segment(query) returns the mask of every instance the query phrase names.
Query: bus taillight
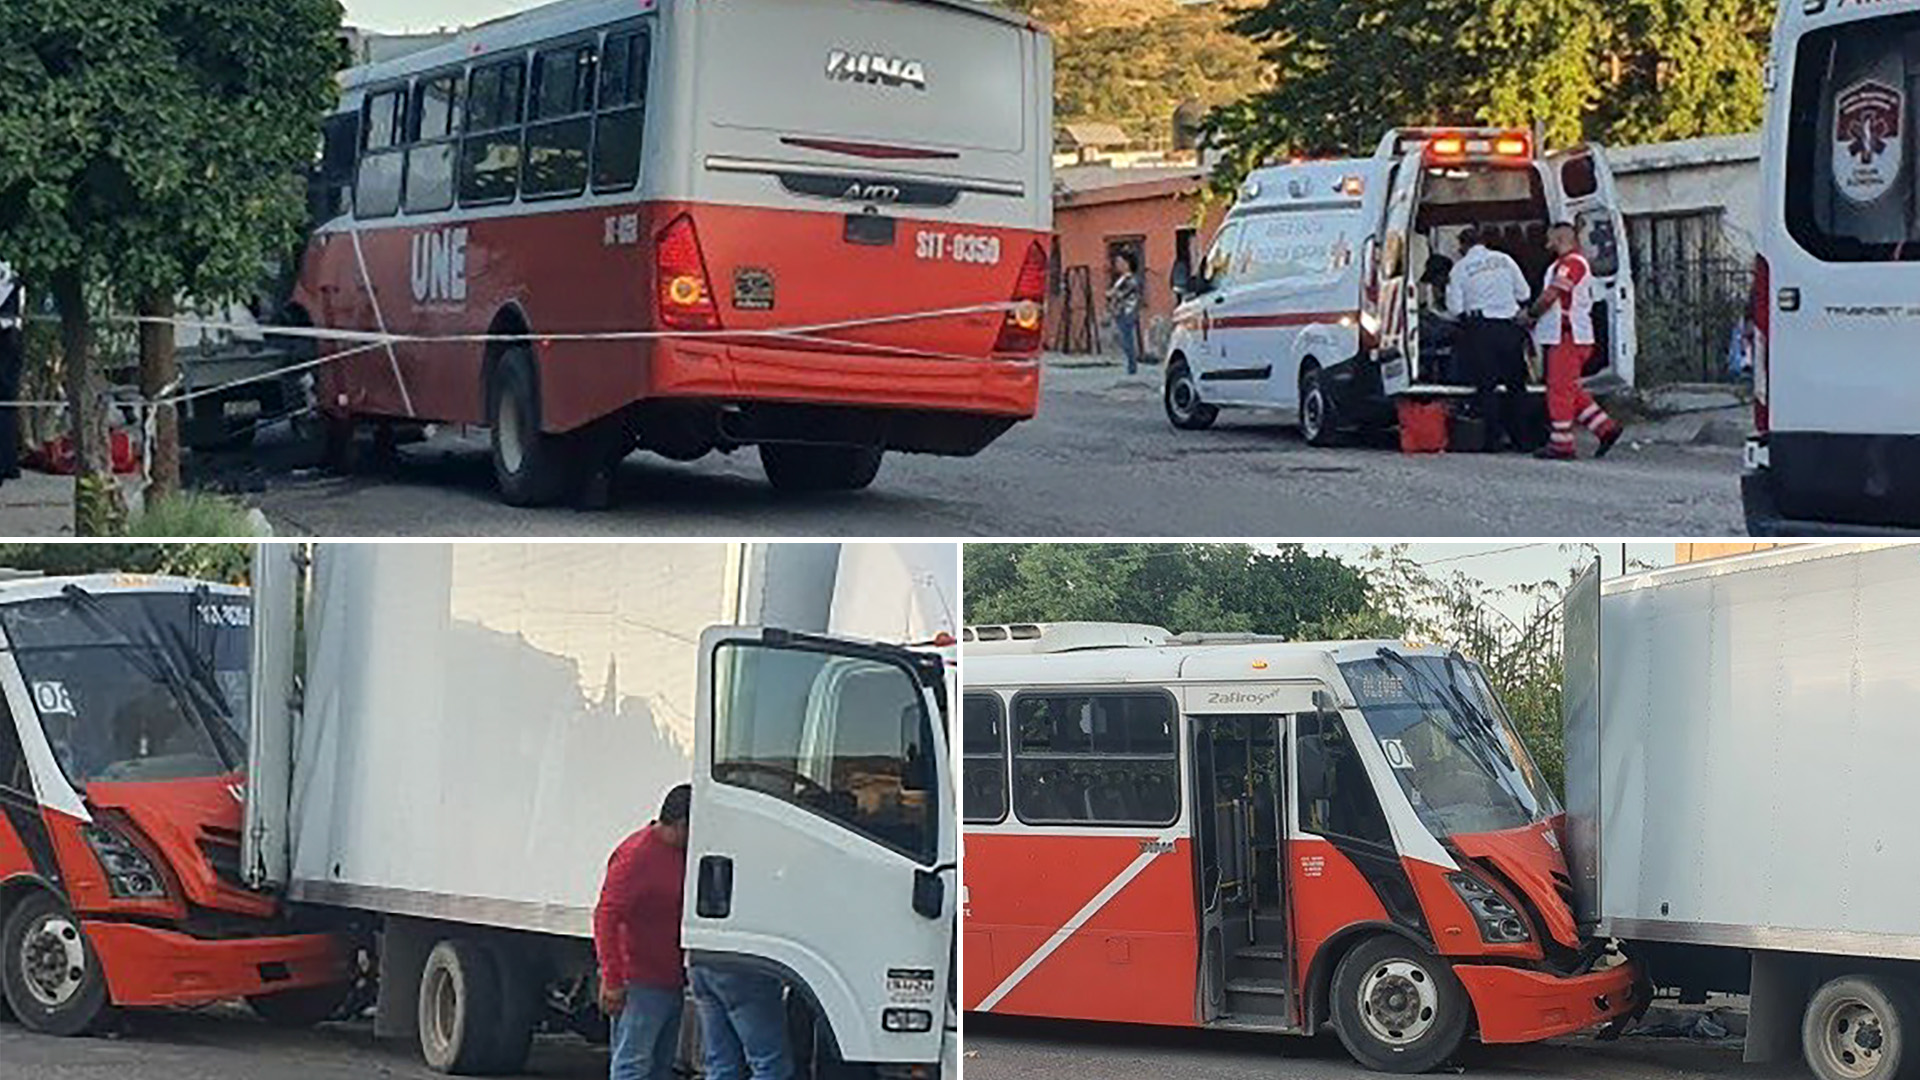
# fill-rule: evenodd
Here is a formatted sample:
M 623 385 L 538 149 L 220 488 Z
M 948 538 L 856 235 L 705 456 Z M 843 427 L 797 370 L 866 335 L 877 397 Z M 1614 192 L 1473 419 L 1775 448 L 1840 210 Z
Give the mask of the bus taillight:
M 708 331 L 721 329 L 720 317 L 692 216 L 683 214 L 672 221 L 656 238 L 656 279 L 658 283 L 660 323 L 667 329 L 686 331 Z
M 993 351 L 998 354 L 1036 354 L 1042 346 L 1044 315 L 1048 270 L 1048 255 L 1042 244 L 1036 240 L 1031 246 L 1021 268 L 1011 300 L 1014 306 L 1007 312 Z

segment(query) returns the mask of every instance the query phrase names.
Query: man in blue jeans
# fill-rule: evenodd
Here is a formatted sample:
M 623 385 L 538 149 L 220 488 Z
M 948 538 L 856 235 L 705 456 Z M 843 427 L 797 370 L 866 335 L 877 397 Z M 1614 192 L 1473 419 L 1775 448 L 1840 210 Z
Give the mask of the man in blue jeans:
M 595 946 L 601 969 L 599 1004 L 612 1021 L 610 1080 L 671 1080 L 677 1055 L 686 980 L 680 938 L 691 788 L 680 784 L 666 795 L 658 819 L 623 842 L 611 857 L 594 916 Z
M 788 1035 L 783 983 L 777 978 L 765 974 L 695 965 L 691 974 L 691 985 L 702 1026 L 704 1080 L 792 1080 L 795 1070 Z

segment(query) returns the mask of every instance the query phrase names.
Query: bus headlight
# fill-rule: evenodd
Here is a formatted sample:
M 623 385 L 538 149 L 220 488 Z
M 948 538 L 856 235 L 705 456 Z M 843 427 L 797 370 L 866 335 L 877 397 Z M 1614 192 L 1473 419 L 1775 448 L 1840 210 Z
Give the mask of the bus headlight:
M 1475 918 L 1484 942 L 1491 944 L 1515 944 L 1531 941 L 1531 933 L 1524 918 L 1503 896 L 1477 877 L 1464 873 L 1448 874 L 1448 881 Z
M 143 851 L 118 831 L 102 824 L 90 824 L 82 827 L 82 835 L 106 873 L 110 894 L 116 899 L 139 900 L 166 899 L 167 893 L 163 878 Z

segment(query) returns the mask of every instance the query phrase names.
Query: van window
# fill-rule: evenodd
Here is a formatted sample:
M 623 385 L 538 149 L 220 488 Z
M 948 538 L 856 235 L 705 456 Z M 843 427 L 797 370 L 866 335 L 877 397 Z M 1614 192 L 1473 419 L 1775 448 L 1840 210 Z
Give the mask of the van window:
M 407 90 L 401 88 L 370 95 L 367 99 L 362 127 L 364 133 L 363 150 L 355 190 L 355 213 L 362 218 L 377 218 L 391 216 L 399 211 L 403 178 Z
M 1004 820 L 1007 814 L 1005 715 L 1000 699 L 994 694 L 975 694 L 965 695 L 963 715 L 963 819 L 971 823 L 997 823 Z
M 1145 826 L 1168 826 L 1178 819 L 1179 797 L 1176 713 L 1170 695 L 1150 692 L 1114 692 L 1106 693 L 1022 693 L 1014 698 L 1014 813 L 1028 824 L 1069 823 Z
M 525 62 L 517 59 L 475 68 L 470 76 L 467 113 L 467 135 L 463 142 L 459 166 L 459 193 L 461 205 L 482 205 L 512 201 L 518 191 L 521 160 L 521 128 Z
M 1352 262 L 1354 251 L 1352 234 L 1359 215 L 1276 213 L 1248 219 L 1242 238 L 1241 261 L 1245 270 L 1234 275 L 1241 284 L 1319 278 L 1343 272 Z
M 1920 185 L 1911 153 L 1915 125 L 1920 123 L 1920 12 L 1855 21 L 1806 34 L 1796 50 L 1787 125 L 1786 221 L 1790 234 L 1809 253 L 1826 262 L 1920 261 Z
M 1234 258 L 1243 228 L 1241 222 L 1230 222 L 1220 230 L 1208 255 L 1205 270 L 1208 281 L 1217 287 L 1231 280 Z
M 600 69 L 600 92 L 593 153 L 593 188 L 597 193 L 630 190 L 637 182 L 640 169 L 648 74 L 649 33 L 643 28 L 607 36 Z

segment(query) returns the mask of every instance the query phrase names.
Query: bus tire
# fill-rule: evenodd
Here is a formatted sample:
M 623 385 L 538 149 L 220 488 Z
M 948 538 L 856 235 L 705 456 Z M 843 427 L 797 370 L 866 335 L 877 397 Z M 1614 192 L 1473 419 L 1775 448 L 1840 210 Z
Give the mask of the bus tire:
M 500 977 L 492 953 L 477 942 L 465 939 L 445 939 L 434 945 L 423 968 L 418 1005 L 419 1042 L 423 1058 L 434 1071 L 456 1075 L 481 1075 L 489 1072 L 497 1044 L 497 1033 L 503 1014 Z
M 877 446 L 827 446 L 800 444 L 762 444 L 759 449 L 762 464 L 769 481 L 780 492 L 801 494 L 854 491 L 866 489 L 875 481 L 884 457 L 884 449 Z
M 16 903 L 0 934 L 0 956 L 4 956 L 4 967 L 0 969 L 0 989 L 16 1019 L 31 1032 L 70 1037 L 82 1034 L 98 1026 L 111 1012 L 107 983 L 101 960 L 82 930 L 79 918 L 51 893 L 35 890 Z
M 1340 419 L 1329 381 L 1323 369 L 1316 364 L 1310 363 L 1302 372 L 1299 389 L 1299 427 L 1303 440 L 1311 446 L 1323 448 L 1339 445 Z
M 1397 1073 L 1425 1073 L 1452 1059 L 1466 1037 L 1471 1018 L 1471 1002 L 1447 962 L 1398 935 L 1382 934 L 1361 942 L 1344 956 L 1334 973 L 1330 990 L 1332 1021 L 1344 1046 L 1357 1062 L 1373 1070 Z
M 1805 1059 L 1818 1080 L 1888 1080 L 1920 1074 L 1920 1050 L 1914 1042 L 1920 1038 L 1920 1002 L 1912 986 L 1882 975 L 1864 974 L 1837 977 L 1820 986 L 1811 997 L 1803 1017 L 1802 1036 Z
M 1211 428 L 1218 418 L 1219 408 L 1203 402 L 1200 397 L 1199 385 L 1185 359 L 1177 356 L 1169 362 L 1163 396 L 1163 403 L 1167 417 L 1174 427 L 1181 430 L 1199 431 Z
M 500 358 L 489 381 L 487 418 L 491 428 L 492 461 L 498 489 L 504 502 L 515 507 L 549 506 L 564 497 L 574 470 L 567 439 L 543 432 L 535 369 L 530 351 L 523 344 L 510 347 Z
M 273 1027 L 295 1030 L 306 1029 L 340 1017 L 351 995 L 352 983 L 336 983 L 250 997 L 246 999 L 249 1008 L 258 1018 Z

